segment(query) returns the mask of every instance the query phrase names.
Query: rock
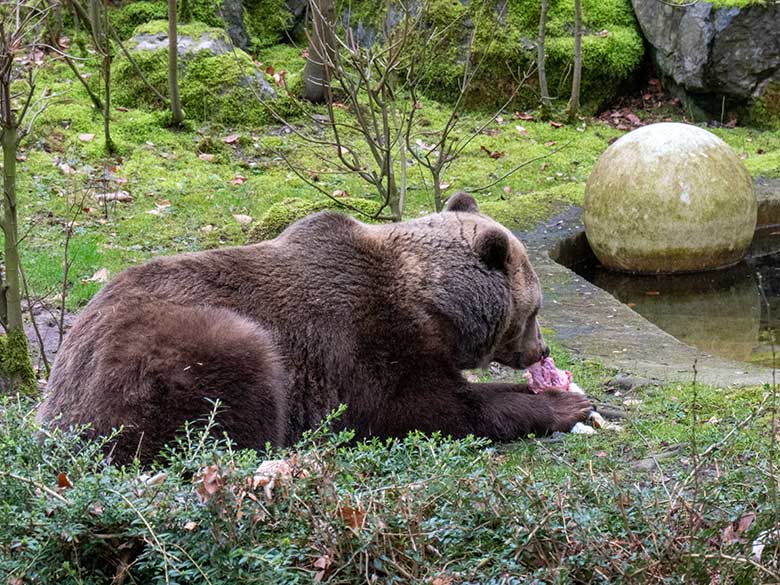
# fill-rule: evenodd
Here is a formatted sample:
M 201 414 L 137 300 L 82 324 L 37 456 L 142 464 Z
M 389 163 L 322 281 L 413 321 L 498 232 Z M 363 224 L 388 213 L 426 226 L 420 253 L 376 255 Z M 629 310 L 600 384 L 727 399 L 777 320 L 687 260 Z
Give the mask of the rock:
M 180 25 L 177 46 L 179 57 L 179 85 L 183 108 L 187 117 L 203 120 L 208 119 L 227 124 L 239 122 L 263 122 L 270 116 L 258 98 L 276 98 L 277 94 L 245 52 L 235 47 L 226 33 L 220 29 L 211 28 L 199 23 Z M 126 45 L 146 77 L 162 95 L 167 95 L 167 21 L 153 21 L 137 28 L 133 36 Z M 139 77 L 134 67 L 122 54 L 115 59 L 112 72 L 115 83 L 114 96 L 118 105 L 136 107 L 143 104 L 157 109 L 164 105 Z
M 652 124 L 628 133 L 608 148 L 597 162 L 586 186 L 584 220 L 588 242 L 601 263 L 609 269 L 637 273 L 692 272 L 720 268 L 736 263 L 744 256 L 752 240 L 756 225 L 757 205 L 750 176 L 744 165 L 730 147 L 714 134 L 695 126 L 673 123 Z
M 246 51 L 250 50 L 252 43 L 244 22 L 244 8 L 242 0 L 223 0 L 222 5 L 221 15 L 224 20 L 226 31 L 234 45 Z
M 645 37 L 651 46 L 654 61 L 661 72 L 714 113 L 719 113 L 723 104 L 721 96 L 746 103 L 761 98 L 773 82 L 780 82 L 780 36 L 777 32 L 780 21 L 780 6 L 774 3 L 754 4 L 743 7 L 714 8 L 712 4 L 699 2 L 676 6 L 654 0 L 631 0 L 635 13 Z
M 759 177 L 755 177 L 754 182 L 754 188 L 758 204 L 758 215 L 757 224 L 760 226 L 775 225 L 780 225 L 780 179 L 776 178 Z

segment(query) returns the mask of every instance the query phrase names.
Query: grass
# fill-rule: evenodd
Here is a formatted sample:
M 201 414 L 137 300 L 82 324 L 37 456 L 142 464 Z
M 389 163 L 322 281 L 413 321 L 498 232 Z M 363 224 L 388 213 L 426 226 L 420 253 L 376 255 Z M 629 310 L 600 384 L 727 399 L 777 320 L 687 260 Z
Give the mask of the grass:
M 87 279 L 104 267 L 112 274 L 154 256 L 246 242 L 248 227 L 234 219 L 239 214 L 259 219 L 272 205 L 289 198 L 316 199 L 323 197 L 283 165 L 279 151 L 312 176 L 316 174 L 322 189 L 346 191 L 351 197 L 377 198 L 367 184 L 322 162 L 322 151 L 272 127 L 229 127 L 191 123 L 183 132 L 165 127 L 166 113 L 136 109 L 112 111 L 112 136 L 118 147 L 118 156 L 104 157 L 101 118 L 91 108 L 84 90 L 61 63 L 54 63 L 42 72 L 38 87 L 48 87 L 57 96 L 23 144 L 24 161 L 19 164 L 20 217 L 28 234 L 21 251 L 36 295 L 43 296 L 58 288 L 63 229 L 70 206 L 84 202 L 73 233 L 73 259 L 68 305 L 73 311 L 83 305 L 99 287 Z M 564 205 L 581 203 L 586 180 L 595 161 L 619 131 L 591 119 L 558 129 L 544 122 L 514 120 L 510 111 L 473 139 L 442 179 L 450 185 L 446 193 L 483 187 L 525 161 L 537 160 L 477 195 L 495 217 L 513 228 L 529 228 Z M 714 130 L 737 150 L 753 173 L 777 175 L 780 134 L 739 128 Z M 406 217 L 413 217 L 433 210 L 430 180 L 414 167 L 410 167 Z M 442 126 L 449 114 L 446 107 L 425 99 L 418 114 L 427 125 L 418 129 L 421 141 L 431 141 L 426 132 Z M 491 116 L 474 112 L 462 116 L 460 140 L 466 140 Z M 122 189 L 134 196 L 134 202 L 99 205 L 93 195 Z M 261 57 L 298 67 L 303 62 L 288 50 L 269 50 Z M 233 133 L 240 137 L 234 144 L 225 144 L 222 139 Z M 494 160 L 484 150 L 502 155 Z M 88 142 L 79 136 L 95 134 Z M 76 171 L 66 175 L 62 167 Z M 203 161 L 203 153 L 214 158 Z

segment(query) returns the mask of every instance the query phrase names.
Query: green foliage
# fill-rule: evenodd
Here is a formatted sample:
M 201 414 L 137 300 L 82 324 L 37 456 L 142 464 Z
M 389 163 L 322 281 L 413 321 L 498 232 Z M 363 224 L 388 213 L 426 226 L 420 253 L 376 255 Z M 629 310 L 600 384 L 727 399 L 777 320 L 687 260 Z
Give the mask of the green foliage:
M 38 396 L 38 389 L 36 379 L 30 360 L 27 339 L 23 330 L 14 330 L 0 337 L 0 376 L 8 380 L 15 391 L 28 396 Z
M 252 243 L 275 238 L 287 227 L 296 221 L 313 213 L 321 211 L 332 211 L 356 215 L 355 211 L 340 205 L 332 200 L 325 198 L 312 201 L 290 198 L 282 201 L 270 207 L 266 213 L 252 229 L 248 241 Z M 380 207 L 377 202 L 358 198 L 351 198 L 343 203 L 370 216 L 377 213 Z M 370 217 L 360 216 L 356 216 L 362 221 L 370 220 Z
M 709 582 L 708 575 L 719 574 L 723 583 L 763 582 L 760 565 L 742 561 L 752 558 L 751 544 L 760 532 L 772 528 L 779 502 L 773 497 L 770 404 L 761 400 L 772 388 L 720 389 L 687 384 L 676 384 L 644 390 L 622 433 L 602 431 L 594 436 L 569 435 L 552 441 L 526 440 L 503 446 L 472 438 L 458 440 L 414 434 L 398 440 L 354 442 L 351 431 L 338 431 L 341 409 L 287 452 L 235 451 L 209 421 L 184 428 L 179 439 L 151 469 L 109 466 L 102 458 L 109 441 L 79 439 L 76 433 L 42 431 L 34 421 L 34 402 L 21 398 L 0 400 L 0 573 L 11 579 L 45 583 L 106 583 L 125 567 L 129 583 L 311 583 L 316 577 L 332 583 L 356 583 L 375 574 L 377 582 L 432 582 L 437 576 L 458 582 L 557 583 Z M 574 371 L 574 378 L 596 396 L 611 373 L 595 364 L 575 362 L 552 343 L 557 363 Z M 293 478 L 276 481 L 269 499 L 256 472 L 261 460 L 285 458 L 292 464 Z M 736 542 L 722 541 L 723 529 L 750 512 L 756 517 Z M 719 447 L 705 457 L 704 450 L 715 443 Z

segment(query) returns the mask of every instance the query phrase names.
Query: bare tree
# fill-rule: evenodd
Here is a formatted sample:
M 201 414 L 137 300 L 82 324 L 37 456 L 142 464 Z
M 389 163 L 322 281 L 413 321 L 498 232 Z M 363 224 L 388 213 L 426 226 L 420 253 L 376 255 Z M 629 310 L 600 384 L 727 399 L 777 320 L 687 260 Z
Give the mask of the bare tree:
M 541 103 L 541 116 L 544 120 L 549 117 L 551 113 L 551 102 L 546 75 L 546 68 L 545 64 L 546 60 L 545 48 L 547 16 L 549 0 L 541 0 L 541 8 L 539 26 L 539 35 L 537 43 L 537 64 Z
M 18 203 L 16 185 L 16 159 L 20 142 L 30 130 L 37 117 L 44 109 L 48 98 L 47 92 L 36 93 L 35 73 L 36 63 L 42 55 L 39 42 L 45 23 L 48 8 L 43 1 L 23 0 L 0 6 L 0 123 L 3 154 L 3 195 L 0 225 L 4 238 L 4 269 L 0 277 L 0 323 L 6 334 L 3 342 L 5 358 L 0 363 L 16 388 L 27 393 L 36 393 L 35 379 L 30 362 L 22 314 L 21 269 L 19 246 L 19 224 L 17 208 Z
M 314 9 L 309 10 L 310 29 L 308 33 L 308 55 L 303 74 L 304 87 L 303 92 L 303 98 L 313 103 L 324 103 L 327 98 L 327 87 L 330 83 L 330 68 L 327 64 L 336 62 L 335 13 L 334 0 L 310 0 Z
M 579 112 L 580 108 L 581 75 L 582 67 L 582 17 L 581 0 L 574 0 L 575 9 L 574 36 L 574 63 L 571 95 L 567 109 L 567 119 L 571 122 L 575 120 Z
M 105 148 L 108 153 L 113 153 L 116 149 L 110 134 L 110 117 L 111 63 L 113 56 L 111 43 L 108 32 L 108 22 L 106 9 L 101 0 L 89 0 L 89 22 L 91 27 L 94 46 L 102 59 L 102 75 L 104 91 L 103 102 L 104 136 Z
M 170 99 L 173 125 L 180 126 L 184 120 L 184 114 L 182 110 L 179 93 L 177 60 L 178 54 L 177 31 L 177 9 L 176 0 L 168 0 L 168 76 Z

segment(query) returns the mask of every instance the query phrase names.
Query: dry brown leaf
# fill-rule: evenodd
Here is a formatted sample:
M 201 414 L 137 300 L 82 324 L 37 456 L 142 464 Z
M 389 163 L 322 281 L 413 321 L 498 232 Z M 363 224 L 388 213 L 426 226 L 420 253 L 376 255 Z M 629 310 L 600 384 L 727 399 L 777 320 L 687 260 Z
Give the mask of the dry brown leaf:
M 229 182 L 234 185 L 240 185 L 246 182 L 247 178 L 245 176 L 238 174 L 240 175 L 235 175 L 235 177 Z
M 198 524 L 197 522 L 193 521 L 188 521 L 183 525 L 184 530 L 189 531 L 193 531 L 197 528 Z
M 329 555 L 323 555 L 318 558 L 314 563 L 314 568 L 318 569 L 317 573 L 316 573 L 314 578 L 315 582 L 321 581 L 324 577 L 327 571 L 332 564 L 332 561 Z
M 452 585 L 453 581 L 453 577 L 448 575 L 439 575 L 432 580 L 431 585 Z
M 215 160 L 215 155 L 208 153 L 200 153 L 198 156 L 199 159 L 207 162 L 211 162 Z
M 94 140 L 95 136 L 95 134 L 89 133 L 81 133 L 83 134 L 79 134 L 79 140 L 83 141 L 84 142 L 88 142 Z
M 251 216 L 244 214 L 233 214 L 234 219 L 241 225 L 248 225 L 252 223 L 253 219 Z
M 65 472 L 60 472 L 57 477 L 57 485 L 60 490 L 68 489 L 73 487 L 72 483 Z
M 520 125 L 516 125 L 515 128 L 517 131 L 519 133 L 523 135 L 528 135 L 528 133 L 527 129 Z
M 225 144 L 235 144 L 239 139 L 239 135 L 234 133 L 227 136 L 222 139 Z
M 107 268 L 101 268 L 94 273 L 90 278 L 86 279 L 86 282 L 92 282 L 103 283 L 108 282 L 110 277 L 109 272 Z
M 450 183 L 446 182 L 440 182 L 439 187 L 441 190 L 445 190 L 449 188 L 451 185 Z
M 102 515 L 103 511 L 102 505 L 98 502 L 94 502 L 88 506 L 88 512 L 94 516 L 98 516 Z
M 75 174 L 76 170 L 66 163 L 62 162 L 64 163 L 59 164 L 58 167 L 63 173 L 68 174 Z
M 516 112 L 513 117 L 514 119 L 526 121 L 532 121 L 535 119 L 533 115 L 529 114 L 526 112 Z
M 115 201 L 120 202 L 129 203 L 133 202 L 133 198 L 128 192 L 123 190 L 119 190 L 114 192 L 98 194 L 95 196 L 98 201 L 104 202 Z
M 224 487 L 224 479 L 218 465 L 214 464 L 202 469 L 195 477 L 195 482 L 197 485 L 196 492 L 201 502 L 206 503 Z
M 560 122 L 554 121 L 550 121 L 550 126 L 557 129 L 557 128 L 561 128 L 564 124 Z
M 345 190 L 337 189 L 332 192 L 331 196 L 337 198 L 344 198 L 349 197 L 349 193 Z
M 355 530 L 361 529 L 364 525 L 366 517 L 366 511 L 359 503 L 357 508 L 347 505 L 342 505 L 339 510 L 341 516 L 349 527 Z

